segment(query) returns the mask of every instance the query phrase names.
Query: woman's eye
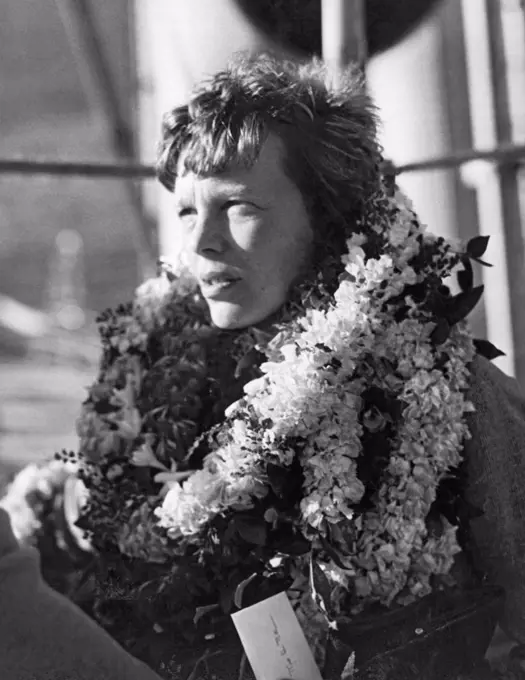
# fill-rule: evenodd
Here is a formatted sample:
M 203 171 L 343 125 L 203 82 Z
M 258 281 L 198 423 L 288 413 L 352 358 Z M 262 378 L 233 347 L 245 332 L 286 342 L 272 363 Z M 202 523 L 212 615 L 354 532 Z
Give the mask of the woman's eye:
M 237 200 L 231 200 L 223 205 L 224 210 L 238 214 L 254 214 L 257 210 L 257 206 L 249 202 Z
M 185 208 L 181 208 L 178 213 L 178 218 L 182 219 L 188 216 L 196 214 L 195 213 L 195 208 L 186 207 Z

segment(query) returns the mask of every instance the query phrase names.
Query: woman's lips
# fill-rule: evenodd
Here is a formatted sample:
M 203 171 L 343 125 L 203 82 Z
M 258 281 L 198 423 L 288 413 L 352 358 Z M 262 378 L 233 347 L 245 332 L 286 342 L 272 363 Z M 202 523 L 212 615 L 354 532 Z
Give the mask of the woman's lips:
M 201 279 L 200 285 L 202 294 L 208 299 L 214 299 L 227 296 L 240 281 L 242 279 L 226 275 L 218 275 L 216 276 L 211 276 Z

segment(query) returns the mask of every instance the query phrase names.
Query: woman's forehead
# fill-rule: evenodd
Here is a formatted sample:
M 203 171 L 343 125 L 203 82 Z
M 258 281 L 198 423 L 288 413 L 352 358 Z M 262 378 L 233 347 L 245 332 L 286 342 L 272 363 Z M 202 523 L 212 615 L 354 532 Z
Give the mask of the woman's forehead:
M 194 199 L 196 195 L 219 197 L 226 196 L 230 197 L 235 195 L 242 196 L 247 195 L 257 187 L 250 179 L 250 170 L 244 170 L 244 173 L 240 171 L 234 175 L 228 171 L 215 175 L 198 175 L 192 172 L 187 172 L 178 176 L 175 186 L 175 196 L 177 199 L 186 200 Z
M 264 143 L 256 160 L 251 165 L 247 166 L 240 161 L 231 165 L 225 170 L 217 174 L 211 173 L 200 175 L 186 169 L 184 151 L 179 158 L 177 180 L 175 184 L 175 195 L 180 196 L 194 193 L 198 187 L 212 193 L 233 195 L 234 194 L 274 194 L 283 187 L 283 183 L 291 182 L 285 174 L 283 161 L 284 149 L 283 144 L 277 136 L 271 134 Z

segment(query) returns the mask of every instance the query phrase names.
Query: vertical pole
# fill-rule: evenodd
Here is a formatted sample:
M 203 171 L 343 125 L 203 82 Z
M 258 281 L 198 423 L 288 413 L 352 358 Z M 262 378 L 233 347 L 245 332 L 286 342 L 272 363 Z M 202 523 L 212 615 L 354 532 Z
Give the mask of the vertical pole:
M 322 48 L 324 61 L 336 71 L 343 69 L 352 63 L 356 64 L 364 71 L 367 55 L 365 0 L 322 0 Z
M 194 0 L 190 3 L 176 0 L 134 0 L 134 8 L 136 15 L 136 34 L 139 75 L 140 121 L 139 138 L 140 157 L 143 162 L 152 163 L 155 159 L 155 147 L 160 136 L 162 115 L 169 110 L 186 103 L 195 81 L 191 63 L 196 53 L 201 54 L 213 48 L 213 43 L 191 38 L 195 32 L 192 23 L 202 22 L 202 2 Z M 143 197 L 148 207 L 157 217 L 159 255 L 176 263 L 182 248 L 181 232 L 173 222 L 172 196 L 157 182 L 143 183 Z M 183 41 L 187 37 L 194 51 L 188 51 Z
M 103 48 L 91 10 L 86 0 L 54 0 L 61 21 L 65 31 L 82 86 L 87 97 L 89 105 L 103 113 L 107 128 L 106 132 L 110 143 L 116 156 L 122 159 L 132 159 L 134 155 L 134 139 L 121 111 L 121 107 L 107 63 Z M 152 244 L 152 232 L 154 227 L 144 209 L 139 188 L 135 180 L 127 179 L 124 184 L 136 222 L 131 232 L 136 250 L 141 279 L 151 276 L 155 271 L 155 257 Z
M 446 111 L 448 134 L 443 136 L 446 140 L 449 152 L 455 149 L 472 149 L 476 148 L 472 126 L 472 105 L 469 89 L 465 33 L 461 2 L 454 1 L 445 2 L 436 14 L 440 29 L 441 77 L 444 84 L 444 107 Z M 476 188 L 466 182 L 465 172 L 460 168 L 453 168 L 447 174 L 447 178 L 450 182 L 454 214 L 451 220 L 455 235 L 465 242 L 481 234 Z M 483 296 L 483 304 L 478 305 L 470 316 L 470 324 L 475 337 L 487 337 L 487 316 L 486 311 L 487 297 Z M 475 276 L 481 279 L 487 270 L 475 265 Z M 494 237 L 490 243 L 491 251 L 494 244 Z
M 515 374 L 520 384 L 525 385 L 525 251 L 518 177 L 518 164 L 514 161 L 501 163 L 498 169 L 498 177 L 501 196 L 505 242 L 507 258 L 507 269 L 514 354 Z M 496 138 L 496 143 L 512 143 L 514 140 L 507 72 L 501 2 L 493 0 L 485 0 L 491 70 L 491 80 L 494 97 L 494 114 Z
M 483 299 L 486 315 L 487 338 L 507 354 L 495 360 L 495 364 L 508 374 L 515 376 L 513 325 L 510 300 L 510 278 L 508 274 L 507 248 L 502 197 L 497 163 L 486 160 L 465 164 L 460 170 L 462 181 L 468 186 L 475 190 L 478 211 L 479 233 L 490 238 L 487 260 L 496 266 L 490 267 L 481 267 L 479 272 L 486 287 Z M 495 114 L 495 94 L 492 84 L 493 79 L 486 8 L 486 0 L 461 0 L 461 7 L 466 59 L 468 92 L 470 103 L 473 149 L 491 149 L 497 145 Z

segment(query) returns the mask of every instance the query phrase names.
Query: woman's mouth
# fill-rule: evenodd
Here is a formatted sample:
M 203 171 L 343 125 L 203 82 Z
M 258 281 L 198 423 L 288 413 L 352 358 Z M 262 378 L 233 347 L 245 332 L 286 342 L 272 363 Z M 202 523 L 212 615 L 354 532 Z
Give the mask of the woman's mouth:
M 240 282 L 239 278 L 228 275 L 222 275 L 218 274 L 216 275 L 212 275 L 201 278 L 200 285 L 202 294 L 208 299 L 214 299 L 229 293 L 234 288 L 236 284 Z

